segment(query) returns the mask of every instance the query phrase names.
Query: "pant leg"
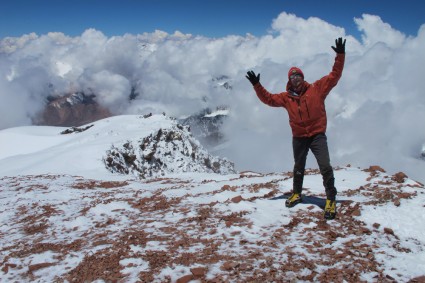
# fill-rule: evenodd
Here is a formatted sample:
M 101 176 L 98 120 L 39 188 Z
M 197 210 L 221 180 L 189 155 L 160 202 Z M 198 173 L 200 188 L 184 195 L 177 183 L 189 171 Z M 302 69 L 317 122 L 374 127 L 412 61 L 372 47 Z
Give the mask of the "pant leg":
M 337 191 L 334 185 L 335 180 L 334 177 L 333 169 L 330 163 L 329 151 L 328 149 L 327 138 L 324 133 L 316 135 L 312 138 L 312 142 L 310 148 L 315 156 L 323 179 L 323 184 L 325 188 L 327 199 L 335 200 L 336 195 Z
M 293 145 L 294 164 L 293 177 L 293 192 L 301 194 L 302 190 L 306 160 L 310 144 L 310 138 L 301 138 L 293 137 L 292 143 Z

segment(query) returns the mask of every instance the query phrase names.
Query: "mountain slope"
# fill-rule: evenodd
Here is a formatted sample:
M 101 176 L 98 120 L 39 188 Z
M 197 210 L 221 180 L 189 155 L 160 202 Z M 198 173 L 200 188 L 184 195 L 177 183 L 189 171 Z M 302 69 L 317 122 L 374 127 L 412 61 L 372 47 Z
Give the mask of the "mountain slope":
M 107 118 L 79 128 L 65 129 L 67 128 L 41 126 L 37 127 L 25 127 L 13 128 L 0 131 L 0 139 L 2 143 L 0 154 L 0 175 L 29 174 L 43 174 L 43 173 L 80 175 L 93 178 L 102 178 L 106 176 L 116 177 L 116 172 L 123 173 L 134 173 L 140 177 L 162 175 L 169 173 L 179 173 L 189 171 L 224 173 L 230 173 L 234 172 L 233 164 L 223 158 L 213 156 L 203 149 L 199 142 L 193 138 L 187 127 L 180 126 L 175 120 L 161 115 L 146 116 L 130 115 L 124 115 Z M 130 155 L 134 156 L 134 161 L 130 162 L 124 158 Z M 132 152 L 125 148 L 131 145 Z

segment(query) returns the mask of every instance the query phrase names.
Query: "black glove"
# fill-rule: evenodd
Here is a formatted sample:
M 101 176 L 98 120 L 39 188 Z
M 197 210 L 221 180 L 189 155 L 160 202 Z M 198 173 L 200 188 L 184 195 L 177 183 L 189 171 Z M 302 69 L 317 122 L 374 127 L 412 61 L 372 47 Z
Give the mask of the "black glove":
M 260 79 L 260 74 L 257 75 L 257 77 L 253 71 L 248 71 L 247 74 L 246 78 L 250 81 L 253 86 L 258 83 L 259 83 Z
M 335 46 L 337 47 L 332 46 L 332 48 L 336 53 L 341 54 L 345 54 L 345 46 L 346 40 L 345 38 L 343 42 L 341 37 L 335 40 Z

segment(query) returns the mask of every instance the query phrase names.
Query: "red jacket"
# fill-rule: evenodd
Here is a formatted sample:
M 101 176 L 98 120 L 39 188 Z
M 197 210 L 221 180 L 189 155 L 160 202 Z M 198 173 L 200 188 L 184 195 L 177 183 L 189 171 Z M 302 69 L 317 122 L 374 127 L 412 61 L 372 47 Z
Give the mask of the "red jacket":
M 288 81 L 286 88 L 286 92 L 275 94 L 270 93 L 259 83 L 254 86 L 257 95 L 262 102 L 273 107 L 284 107 L 287 111 L 289 115 L 289 121 L 292 131 L 294 137 L 310 137 L 319 133 L 326 133 L 327 121 L 325 106 L 324 102 L 331 89 L 336 86 L 342 74 L 345 58 L 345 54 L 337 54 L 335 60 L 332 70 L 328 75 L 323 77 L 312 84 L 304 81 L 303 87 L 299 96 L 293 95 L 290 89 L 290 82 Z

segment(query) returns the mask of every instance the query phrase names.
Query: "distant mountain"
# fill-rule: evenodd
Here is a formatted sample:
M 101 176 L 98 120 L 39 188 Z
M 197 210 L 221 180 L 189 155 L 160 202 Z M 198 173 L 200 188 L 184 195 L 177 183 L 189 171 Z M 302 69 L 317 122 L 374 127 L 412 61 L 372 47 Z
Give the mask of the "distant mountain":
M 212 80 L 213 84 L 215 84 L 216 87 L 223 87 L 228 90 L 230 90 L 232 89 L 231 78 L 225 75 L 221 75 L 223 76 L 218 76 L 213 78 Z
M 214 111 L 208 108 L 201 111 L 197 113 L 185 118 L 179 119 L 179 123 L 183 125 L 189 126 L 194 136 L 205 146 L 209 148 L 217 145 L 224 142 L 224 136 L 221 130 L 221 127 L 227 118 L 229 111 L 226 107 L 216 108 Z
M 48 96 L 45 107 L 41 113 L 32 121 L 34 125 L 60 126 L 65 127 L 77 127 L 103 119 L 113 115 L 107 108 L 103 107 L 97 102 L 95 94 L 88 94 L 80 91 L 61 96 Z M 207 108 L 205 109 L 195 110 L 193 114 L 185 118 L 179 119 L 179 123 L 190 126 L 193 135 L 204 145 L 208 147 L 216 145 L 223 141 L 223 135 L 219 129 L 226 119 L 228 112 L 228 107 L 223 106 L 213 110 Z M 225 92 L 232 91 L 231 78 L 225 75 L 221 75 L 212 78 L 210 82 L 212 88 L 220 88 Z M 133 100 L 140 95 L 133 87 L 128 100 Z
M 112 116 L 111 112 L 97 103 L 95 99 L 95 95 L 87 95 L 81 92 L 77 92 L 60 97 L 49 97 L 45 108 L 39 116 L 32 122 L 36 125 L 58 126 L 65 127 L 77 127 L 97 121 Z M 179 119 L 178 122 L 185 126 L 189 126 L 193 134 L 204 146 L 209 147 L 217 145 L 223 141 L 223 135 L 220 129 L 226 118 L 229 110 L 224 107 L 213 110 L 207 108 L 202 110 L 187 117 Z
M 202 109 L 194 113 L 187 117 L 178 119 L 180 124 L 189 126 L 194 136 L 205 146 L 210 149 L 224 142 L 224 135 L 221 129 L 222 125 L 226 122 L 230 108 L 226 105 L 222 105 L 214 109 L 208 108 Z M 222 75 L 211 78 L 210 84 L 212 88 L 220 89 L 220 92 L 227 93 L 231 92 L 232 88 L 232 82 L 231 78 L 225 75 Z M 206 101 L 207 101 L 207 98 L 202 98 Z
M 81 92 L 77 92 L 62 96 L 48 97 L 46 107 L 34 121 L 34 125 L 62 126 L 66 127 L 75 126 L 79 126 L 112 116 L 109 110 L 99 105 L 95 99 L 95 95 L 87 95 Z

